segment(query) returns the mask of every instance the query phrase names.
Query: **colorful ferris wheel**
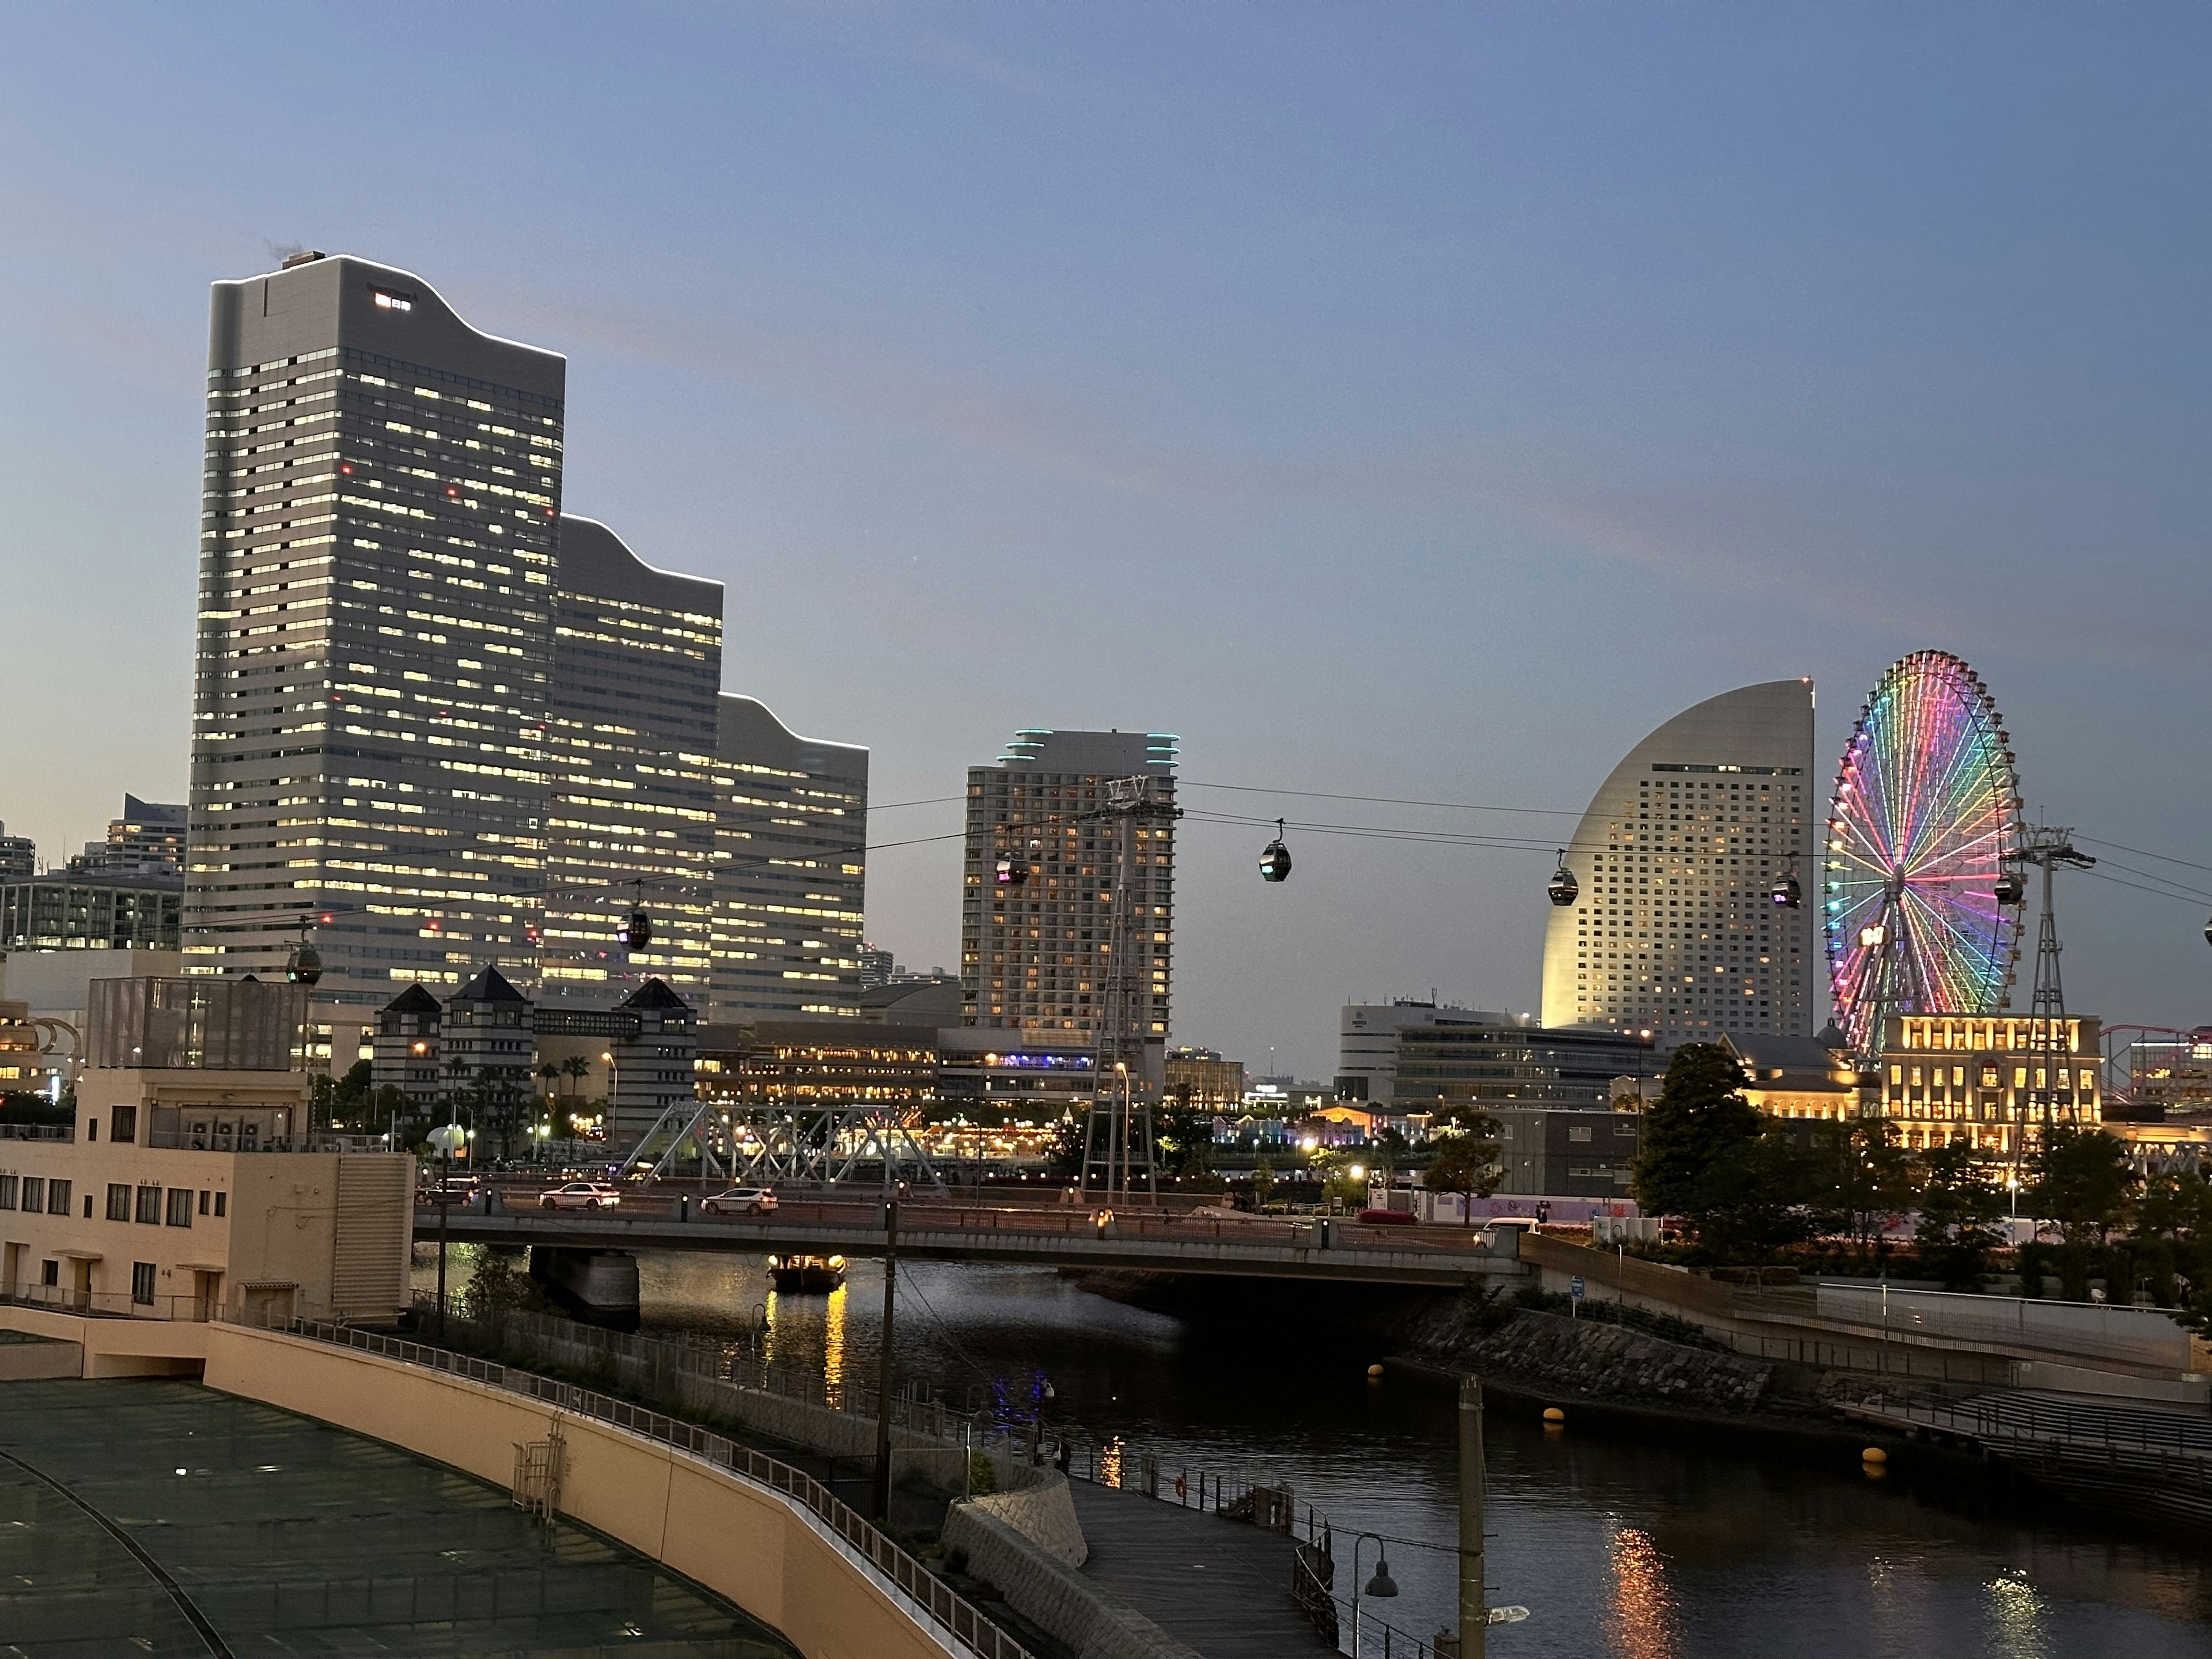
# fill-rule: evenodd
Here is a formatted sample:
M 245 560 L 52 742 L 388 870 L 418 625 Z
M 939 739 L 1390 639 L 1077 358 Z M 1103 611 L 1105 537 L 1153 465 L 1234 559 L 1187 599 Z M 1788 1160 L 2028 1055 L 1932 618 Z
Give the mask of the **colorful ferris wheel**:
M 1881 1018 L 1892 1012 L 1987 1014 L 2005 1005 L 2012 982 L 2020 934 L 2018 848 L 2021 807 L 2008 736 L 1984 684 L 1964 661 L 1947 653 L 1926 650 L 1901 659 L 1887 671 L 1869 698 L 1842 759 L 1828 823 L 1822 910 L 1836 1021 L 1861 1056 L 1879 1049 Z

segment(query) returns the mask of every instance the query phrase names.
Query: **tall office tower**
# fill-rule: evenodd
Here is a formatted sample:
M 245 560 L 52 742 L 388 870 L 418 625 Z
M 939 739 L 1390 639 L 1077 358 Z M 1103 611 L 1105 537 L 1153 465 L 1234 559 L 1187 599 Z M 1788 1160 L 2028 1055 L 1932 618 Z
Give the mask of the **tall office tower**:
M 478 333 L 417 276 L 352 258 L 299 254 L 276 273 L 213 287 L 185 943 L 187 971 L 281 975 L 301 915 L 331 915 L 315 936 L 325 965 L 316 1000 L 371 1012 L 410 981 L 453 988 L 493 963 L 534 992 L 545 882 L 546 731 L 566 363 L 560 355 Z
M 546 902 L 540 942 L 540 1007 L 611 1007 L 655 977 L 696 1006 L 706 1001 L 711 966 L 717 842 L 714 767 L 718 739 L 723 586 L 647 567 L 604 524 L 568 514 L 559 520 L 554 660 L 545 744 L 550 793 L 545 836 Z M 652 939 L 644 951 L 627 951 L 616 935 L 625 917 L 641 902 L 650 920 Z
M 1820 1010 L 1816 937 L 1815 823 L 1822 805 L 1814 774 L 1814 687 L 1808 678 L 1751 685 L 1698 703 L 1652 732 L 1613 770 L 1582 817 L 1566 860 L 1580 886 L 1574 903 L 1552 910 L 1544 957 L 1543 1024 L 1600 1026 L 1650 1032 L 1661 1048 L 1725 1034 L 1812 1035 Z M 1797 908 L 1775 903 L 1771 890 L 1793 873 L 1804 891 Z
M 714 775 L 719 866 L 715 885 L 714 963 L 708 1018 L 717 1024 L 763 1017 L 860 1017 L 869 751 L 866 748 L 794 735 L 766 706 L 750 697 L 725 696 L 720 698 L 719 744 Z
M 1106 1066 L 1127 1050 L 1155 1089 L 1161 1084 L 1170 1018 L 1173 898 L 1174 795 L 1178 738 L 1165 734 L 1024 730 L 994 765 L 969 769 L 963 886 L 962 979 L 964 1024 L 1079 1033 L 1095 1042 Z

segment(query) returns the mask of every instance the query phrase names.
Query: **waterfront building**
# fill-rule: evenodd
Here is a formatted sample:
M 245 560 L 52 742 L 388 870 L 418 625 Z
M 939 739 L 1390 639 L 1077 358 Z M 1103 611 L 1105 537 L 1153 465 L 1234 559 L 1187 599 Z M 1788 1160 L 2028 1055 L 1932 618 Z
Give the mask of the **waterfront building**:
M 2050 1024 L 2043 1017 L 1892 1014 L 1885 1018 L 1876 1110 L 1898 1130 L 1902 1146 L 1920 1151 L 1958 1141 L 2006 1158 L 2037 1146 L 2043 1122 L 2091 1127 L 2103 1124 L 2100 1018 L 2069 1015 L 2057 1023 L 2057 1065 L 2049 1064 L 2045 1046 Z
M 1551 910 L 1544 951 L 1542 1021 L 1548 1027 L 1592 1025 L 1622 1031 L 1650 1031 L 1661 1048 L 1727 1035 L 1811 1035 L 1818 1012 L 1815 834 L 1821 803 L 1814 771 L 1814 689 L 1808 679 L 1750 685 L 1700 702 L 1654 730 L 1615 767 L 1589 803 L 1565 857 L 1579 888 L 1573 903 Z M 1776 904 L 1771 890 L 1793 877 L 1802 888 L 1797 907 Z
M 859 1104 L 931 1108 L 937 1099 L 939 1057 L 936 1030 L 919 1026 L 872 1024 L 850 1020 L 765 1020 L 702 1027 L 698 1037 L 698 1091 L 700 1099 L 744 1108 L 806 1109 Z
M 136 872 L 155 870 L 181 874 L 185 860 L 187 809 L 184 804 L 148 803 L 125 793 L 121 817 L 110 822 L 104 841 L 87 843 L 82 853 L 69 860 L 70 872 Z
M 1133 1061 L 1132 1073 L 1155 1091 L 1161 1085 L 1170 1018 L 1176 738 L 1161 733 L 1024 730 L 994 765 L 969 769 L 964 854 L 962 959 L 963 1024 L 985 1028 L 1085 1039 L 1107 1059 Z
M 78 1080 L 73 1126 L 0 1125 L 0 1282 L 15 1299 L 112 1316 L 197 1319 L 218 1308 L 258 1317 L 301 1313 L 388 1322 L 406 1304 L 414 1166 L 409 1155 L 326 1152 L 313 1129 L 304 1051 L 305 994 L 296 986 L 193 978 L 100 980 L 90 986 L 87 1064 Z
M 798 736 L 763 703 L 750 697 L 723 696 L 720 710 L 713 781 L 717 842 L 712 981 L 707 997 L 708 1017 L 716 1024 L 738 1023 L 750 1017 L 860 1018 L 869 752 L 865 747 Z
M 1407 1112 L 1446 1113 L 1509 1103 L 1599 1109 L 1610 1106 L 1615 1077 L 1656 1071 L 1653 1042 L 1636 1033 L 1585 1028 L 1550 1029 L 1504 1012 L 1483 1012 L 1442 1004 L 1404 1002 L 1348 1006 L 1341 1010 L 1336 1093 L 1340 1098 Z
M 186 891 L 184 877 L 158 867 L 126 870 L 70 871 L 27 876 L 0 883 L 0 951 L 18 951 L 100 950 L 178 951 Z
M 550 784 L 545 835 L 545 905 L 538 940 L 539 1001 L 546 1006 L 612 1007 L 652 977 L 702 1003 L 707 1000 L 714 926 L 717 845 L 714 759 L 718 739 L 723 586 L 650 568 L 604 524 L 564 514 L 560 525 L 553 657 L 545 744 Z M 626 950 L 617 933 L 635 904 L 647 911 L 653 937 L 644 951 Z
M 973 1115 L 980 1110 L 1036 1123 L 1055 1122 L 1072 1112 L 1080 1117 L 1098 1094 L 1102 1066 L 1093 1038 L 1079 1032 L 1021 1031 L 965 1025 L 939 1030 L 939 1095 L 942 1115 Z M 1115 1088 L 1109 1071 L 1107 1088 Z
M 1224 1059 L 1218 1053 L 1204 1048 L 1182 1047 L 1169 1051 L 1164 1060 L 1164 1093 L 1191 1106 L 1218 1112 L 1241 1111 L 1246 1088 L 1244 1063 Z
M 10 881 L 32 876 L 36 872 L 36 849 L 34 842 L 31 837 L 6 835 L 4 823 L 0 823 L 0 881 Z

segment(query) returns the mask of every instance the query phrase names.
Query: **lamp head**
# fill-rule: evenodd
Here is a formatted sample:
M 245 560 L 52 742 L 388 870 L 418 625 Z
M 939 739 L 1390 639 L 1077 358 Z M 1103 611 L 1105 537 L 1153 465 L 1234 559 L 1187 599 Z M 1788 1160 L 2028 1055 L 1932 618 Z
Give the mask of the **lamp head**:
M 1376 1566 L 1372 1579 L 1364 1587 L 1364 1595 L 1375 1598 L 1393 1598 L 1399 1595 L 1398 1586 L 1389 1574 L 1387 1559 L 1378 1553 Z

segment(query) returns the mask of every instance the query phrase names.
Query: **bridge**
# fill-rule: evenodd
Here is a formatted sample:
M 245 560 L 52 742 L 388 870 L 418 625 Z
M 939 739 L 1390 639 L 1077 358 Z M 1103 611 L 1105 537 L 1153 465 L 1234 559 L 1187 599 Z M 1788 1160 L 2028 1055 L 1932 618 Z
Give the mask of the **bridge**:
M 1518 1283 L 1528 1275 L 1510 1229 L 1486 1244 L 1469 1233 L 1337 1221 L 1208 1217 L 1124 1209 L 1109 1213 L 1077 1208 L 968 1206 L 922 1198 L 901 1203 L 896 1248 L 903 1258 L 1085 1268 L 1349 1281 L 1460 1290 L 1485 1281 Z M 775 1213 L 759 1217 L 708 1216 L 659 1196 L 610 1209 L 544 1211 L 532 1194 L 516 1194 L 488 1213 L 482 1208 L 449 1209 L 443 1227 L 451 1242 L 590 1251 L 672 1250 L 881 1257 L 888 1244 L 883 1206 L 873 1201 L 787 1200 Z M 426 1204 L 416 1211 L 416 1240 L 434 1243 L 440 1229 L 437 1208 Z

